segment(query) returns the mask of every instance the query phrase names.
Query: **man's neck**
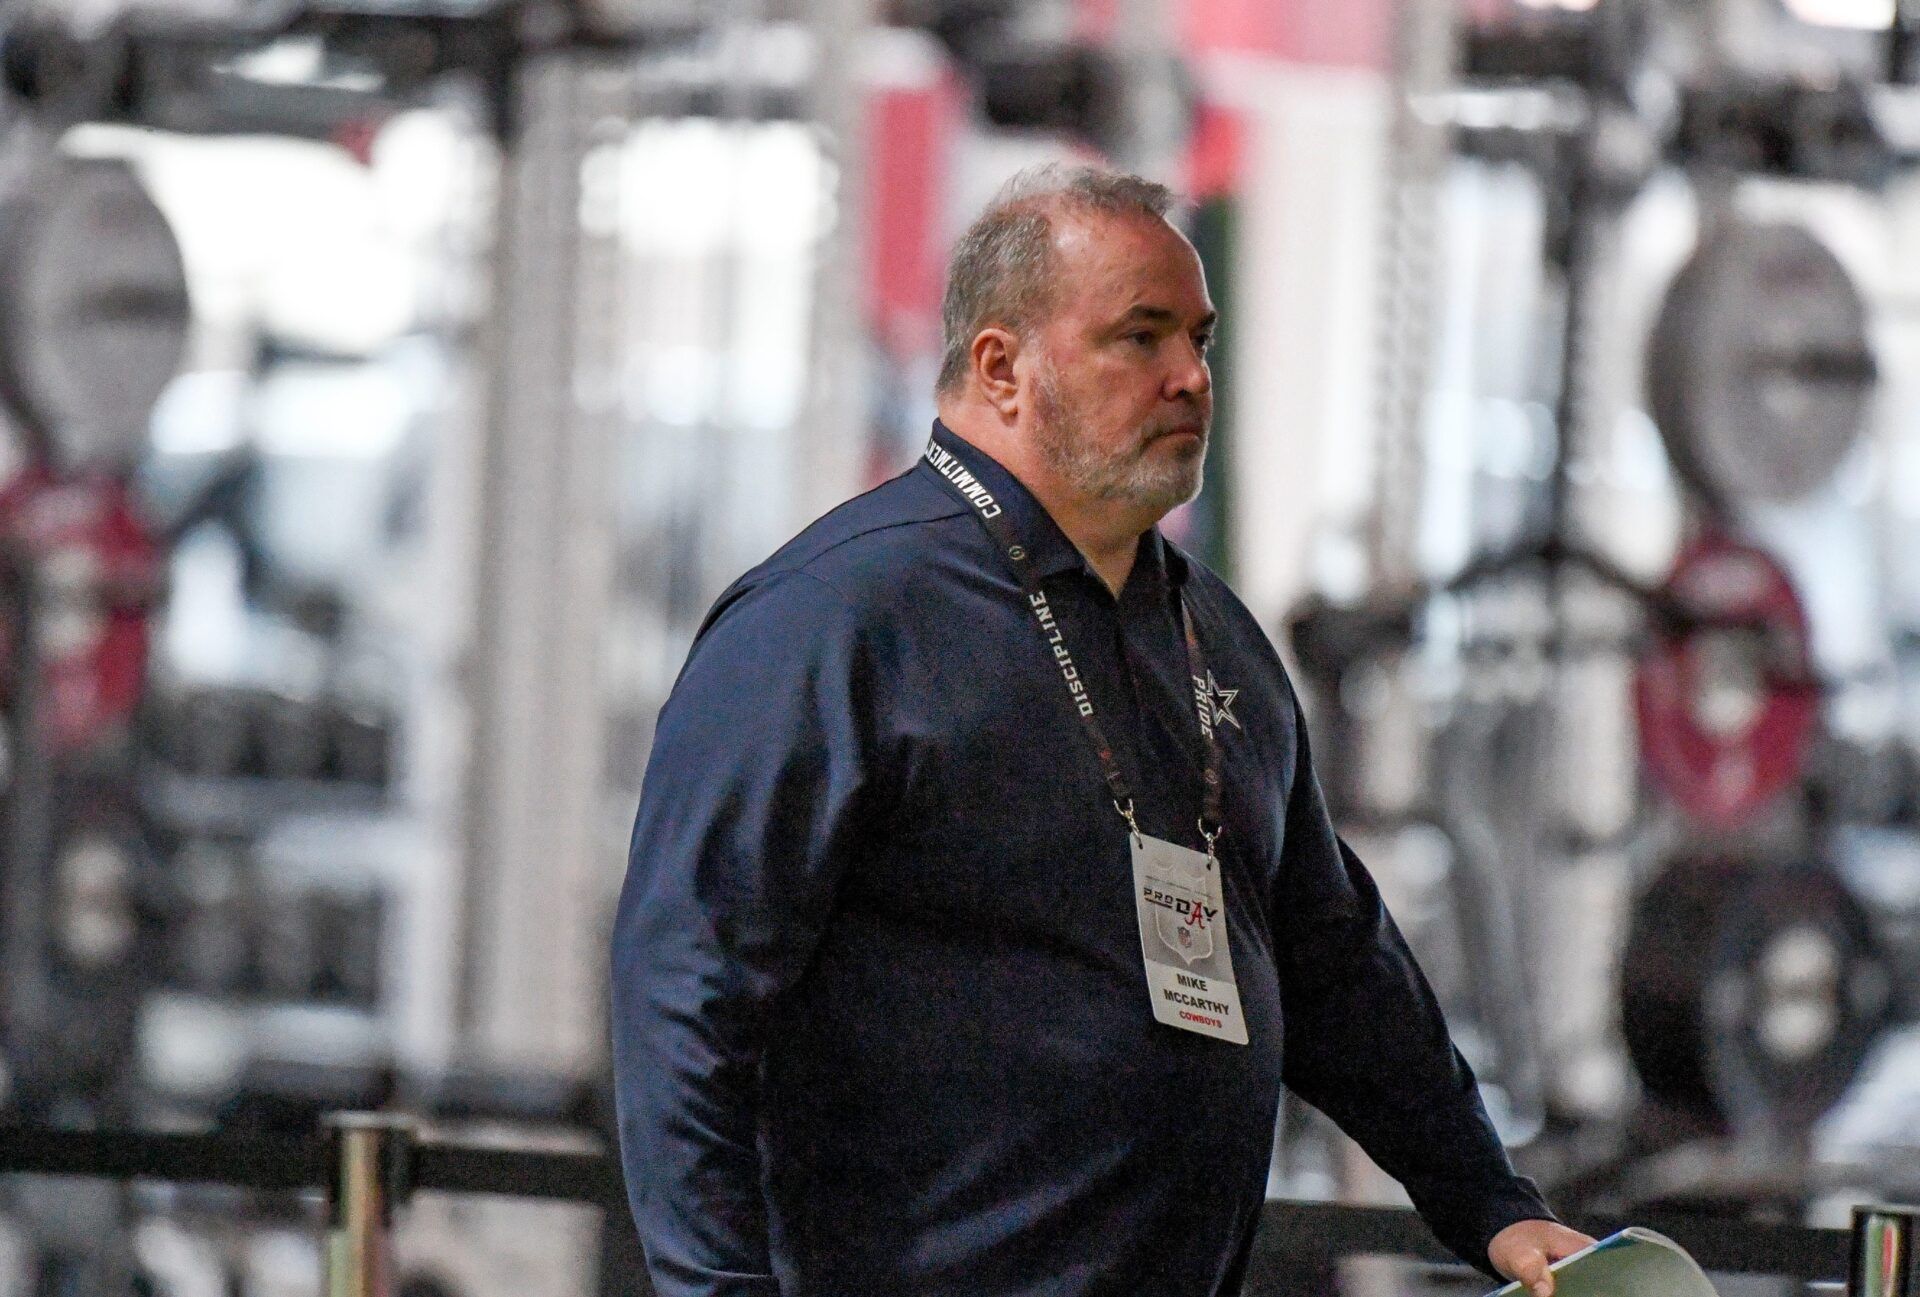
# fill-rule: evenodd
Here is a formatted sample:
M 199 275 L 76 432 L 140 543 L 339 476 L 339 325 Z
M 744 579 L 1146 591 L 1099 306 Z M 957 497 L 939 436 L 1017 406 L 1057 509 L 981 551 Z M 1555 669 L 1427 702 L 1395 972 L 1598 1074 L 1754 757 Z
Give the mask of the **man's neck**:
M 1110 501 L 1088 501 L 1056 482 L 1035 482 L 1014 473 L 1042 505 L 1116 598 L 1125 586 L 1135 562 L 1141 535 L 1153 525 L 1153 520 L 1141 521 L 1137 511 L 1122 511 Z
M 1135 562 L 1141 536 L 1159 521 L 1157 516 L 1112 500 L 1088 497 L 1063 480 L 1033 447 L 996 424 L 984 423 L 964 427 L 942 416 L 948 427 L 999 463 L 1034 496 L 1116 598 L 1122 592 Z

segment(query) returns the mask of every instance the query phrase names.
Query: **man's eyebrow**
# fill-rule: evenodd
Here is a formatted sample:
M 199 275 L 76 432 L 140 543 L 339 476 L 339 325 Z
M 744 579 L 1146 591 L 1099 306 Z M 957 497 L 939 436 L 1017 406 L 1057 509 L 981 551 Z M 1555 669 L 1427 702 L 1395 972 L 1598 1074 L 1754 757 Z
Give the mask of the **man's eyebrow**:
M 1163 307 L 1143 304 L 1131 307 L 1122 318 L 1121 325 L 1133 323 L 1178 324 L 1179 316 L 1173 310 Z M 1211 329 L 1217 324 L 1218 311 L 1209 311 L 1198 323 L 1196 327 L 1203 330 Z

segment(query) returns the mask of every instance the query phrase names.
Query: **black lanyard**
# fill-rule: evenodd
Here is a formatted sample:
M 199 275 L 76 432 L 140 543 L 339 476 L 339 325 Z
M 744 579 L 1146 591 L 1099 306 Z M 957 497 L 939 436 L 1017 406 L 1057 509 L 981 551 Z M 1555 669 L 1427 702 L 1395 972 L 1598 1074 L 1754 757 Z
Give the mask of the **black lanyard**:
M 1003 510 L 987 488 L 936 438 L 930 439 L 925 456 L 931 466 L 972 509 L 1021 583 L 1039 630 L 1061 672 L 1063 682 L 1098 759 L 1113 802 L 1135 836 L 1139 836 L 1132 791 L 1097 718 L 1094 704 L 1078 671 L 1048 599 L 1032 570 L 1032 550 L 1016 535 Z M 1198 826 L 1211 860 L 1215 841 L 1223 830 L 1223 752 L 1214 729 L 1213 688 L 1190 602 L 1182 589 L 1179 600 L 1189 669 L 1206 756 L 1203 772 L 1203 804 Z

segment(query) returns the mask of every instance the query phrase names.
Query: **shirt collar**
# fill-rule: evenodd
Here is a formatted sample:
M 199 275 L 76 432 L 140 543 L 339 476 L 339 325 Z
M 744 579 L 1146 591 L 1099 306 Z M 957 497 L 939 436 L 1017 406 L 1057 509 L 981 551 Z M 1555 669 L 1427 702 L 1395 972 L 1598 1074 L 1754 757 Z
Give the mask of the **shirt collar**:
M 1166 540 L 1157 527 L 1146 533 L 1145 546 L 1137 561 L 1149 562 L 1163 570 L 1170 585 L 1177 587 L 1184 585 L 1188 577 L 1189 567 L 1186 557 L 1172 542 Z
M 936 419 L 933 425 L 933 437 L 981 483 L 1005 509 L 1009 521 L 1033 555 L 1033 574 L 1040 579 L 1067 571 L 1091 571 L 1083 556 L 1033 495 L 1007 468 Z M 1148 564 L 1175 586 L 1185 582 L 1188 572 L 1185 558 L 1154 527 L 1146 533 L 1136 562 Z M 942 474 L 923 456 L 917 469 L 939 478 Z

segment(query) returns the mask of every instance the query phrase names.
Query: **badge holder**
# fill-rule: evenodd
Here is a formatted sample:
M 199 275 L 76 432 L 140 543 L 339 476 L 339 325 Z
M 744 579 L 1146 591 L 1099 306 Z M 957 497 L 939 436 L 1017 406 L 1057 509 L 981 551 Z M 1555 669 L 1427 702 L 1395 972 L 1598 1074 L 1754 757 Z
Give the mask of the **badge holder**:
M 1212 847 L 1219 833 L 1200 826 L 1209 850 L 1205 854 L 1140 832 L 1129 804 L 1119 808 L 1129 827 L 1135 898 L 1150 1003 L 1156 1022 L 1242 1046 L 1249 1042 L 1232 967 L 1222 879 Z

